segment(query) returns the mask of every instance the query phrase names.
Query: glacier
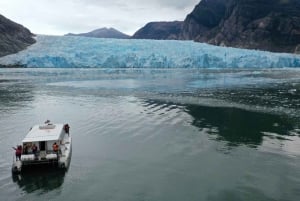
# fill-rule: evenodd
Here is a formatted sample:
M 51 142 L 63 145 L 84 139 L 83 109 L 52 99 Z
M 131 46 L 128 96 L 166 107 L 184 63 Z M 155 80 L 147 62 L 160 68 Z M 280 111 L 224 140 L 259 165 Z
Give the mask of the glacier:
M 220 47 L 191 41 L 159 40 L 112 39 L 105 39 L 69 36 L 54 36 L 38 35 L 36 38 L 37 42 L 19 53 L 6 56 L 0 58 L 0 66 L 16 66 L 42 68 L 42 67 L 73 68 L 97 67 L 102 68 L 272 68 L 295 67 L 300 67 L 300 55 L 283 53 L 273 53 L 265 51 L 250 50 L 225 47 Z

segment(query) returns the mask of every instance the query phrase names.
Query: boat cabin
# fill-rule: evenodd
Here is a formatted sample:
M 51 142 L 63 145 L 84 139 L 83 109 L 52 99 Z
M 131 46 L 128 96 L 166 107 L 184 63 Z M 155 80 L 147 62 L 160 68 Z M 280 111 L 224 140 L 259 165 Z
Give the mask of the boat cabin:
M 53 144 L 57 144 L 59 147 L 64 139 L 66 132 L 65 128 L 63 124 L 46 124 L 44 125 L 37 125 L 31 128 L 27 135 L 25 137 L 22 142 L 23 150 L 23 152 L 21 158 L 22 161 L 33 161 L 31 160 L 41 161 L 45 159 L 47 160 L 56 159 L 58 158 L 58 152 L 61 152 L 59 148 L 56 152 L 53 148 Z

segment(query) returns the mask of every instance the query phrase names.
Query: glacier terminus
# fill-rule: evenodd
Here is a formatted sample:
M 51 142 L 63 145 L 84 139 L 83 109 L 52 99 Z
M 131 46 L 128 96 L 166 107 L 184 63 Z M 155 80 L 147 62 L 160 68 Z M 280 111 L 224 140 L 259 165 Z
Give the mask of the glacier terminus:
M 0 58 L 0 66 L 40 67 L 61 68 L 86 68 L 84 67 L 101 68 L 272 68 L 295 67 L 300 67 L 300 55 L 283 53 L 274 53 L 263 51 L 239 49 L 238 48 L 220 47 L 191 41 L 159 40 L 114 39 L 105 39 L 70 36 L 52 36 L 38 35 L 36 38 L 37 42 L 21 52 Z

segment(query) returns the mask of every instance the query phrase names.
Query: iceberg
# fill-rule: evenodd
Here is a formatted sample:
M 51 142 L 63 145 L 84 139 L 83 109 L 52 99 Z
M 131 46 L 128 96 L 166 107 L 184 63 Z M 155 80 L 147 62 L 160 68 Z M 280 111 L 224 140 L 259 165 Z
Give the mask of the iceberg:
M 83 68 L 87 67 L 94 68 L 271 68 L 294 67 L 300 67 L 300 55 L 283 53 L 273 53 L 265 51 L 249 50 L 235 48 L 221 47 L 190 41 L 160 40 L 111 39 L 107 39 L 67 36 L 52 36 L 38 35 L 36 38 L 37 42 L 21 52 L 0 58 L 0 66 L 14 66 L 33 67 L 40 68 L 44 67 L 71 68 Z

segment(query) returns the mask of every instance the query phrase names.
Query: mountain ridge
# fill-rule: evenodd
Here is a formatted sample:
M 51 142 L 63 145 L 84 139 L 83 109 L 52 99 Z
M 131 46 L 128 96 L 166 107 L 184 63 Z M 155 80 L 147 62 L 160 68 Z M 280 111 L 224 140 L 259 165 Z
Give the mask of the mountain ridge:
M 295 53 L 300 52 L 300 0 L 245 0 L 206 0 L 200 2 L 186 18 L 180 35 L 177 39 L 190 40 L 194 40 L 198 42 L 203 42 L 215 45 L 226 46 L 250 49 L 257 49 L 278 52 L 284 52 Z
M 35 35 L 31 33 L 28 29 L 23 26 L 12 21 L 0 14 L 0 57 L 3 56 L 10 54 L 15 53 L 24 49 L 28 46 L 36 42 L 34 38 L 33 38 Z
M 175 29 L 174 22 L 152 22 L 148 23 L 134 34 L 132 38 L 141 39 L 153 39 L 162 40 L 166 39 L 187 40 L 193 40 L 197 42 L 201 42 L 219 46 L 223 46 L 250 49 L 255 49 L 275 52 L 300 53 L 300 0 L 202 0 L 197 4 L 192 12 L 188 14 L 182 24 Z
M 178 34 L 180 34 L 183 23 L 182 21 L 175 21 L 169 22 L 161 21 L 159 22 L 151 22 L 147 23 L 144 27 L 140 28 L 139 30 L 135 32 L 131 38 L 136 39 L 154 39 L 165 40 L 176 39 L 178 38 Z
M 130 36 L 123 33 L 113 28 L 109 28 L 103 27 L 105 28 L 100 28 L 89 32 L 76 34 L 72 33 L 69 33 L 64 36 L 82 36 L 86 37 L 103 38 L 111 38 L 122 39 L 126 39 L 130 38 Z

